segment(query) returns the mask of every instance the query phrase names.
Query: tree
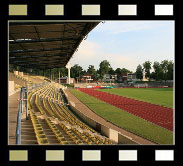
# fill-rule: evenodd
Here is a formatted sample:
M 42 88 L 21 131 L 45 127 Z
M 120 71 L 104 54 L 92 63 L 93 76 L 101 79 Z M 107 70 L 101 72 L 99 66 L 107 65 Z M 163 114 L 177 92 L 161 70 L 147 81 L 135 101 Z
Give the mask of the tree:
M 92 75 L 94 80 L 97 80 L 97 72 L 94 67 L 93 65 L 89 65 L 87 72 L 91 74 Z
M 68 70 L 65 66 L 64 68 L 60 68 L 58 69 L 60 72 L 60 76 L 63 77 L 64 77 L 68 75 Z
M 154 72 L 151 73 L 151 78 L 156 80 L 156 73 Z
M 109 71 L 111 67 L 109 62 L 107 60 L 103 60 L 100 64 L 99 66 L 99 70 L 100 78 L 103 79 L 104 75 L 104 74 L 108 74 Z
M 79 76 L 84 74 L 83 68 L 77 64 L 76 63 L 73 67 L 72 66 L 70 70 L 71 74 L 71 78 L 72 77 L 76 79 L 76 77 L 80 77 Z
M 162 69 L 163 75 L 163 80 L 165 80 L 165 82 L 168 78 L 168 67 L 169 63 L 168 60 L 164 60 L 160 62 L 162 63 L 160 64 Z
M 161 78 L 166 81 L 167 80 L 173 80 L 173 65 L 174 67 L 173 61 L 163 60 L 160 65 L 161 65 L 163 75 L 162 73 L 163 77 Z
M 162 68 L 159 62 L 155 61 L 153 65 L 154 71 L 154 78 L 157 82 L 158 81 L 162 79 L 164 78 L 162 78 L 163 74 Z
M 117 68 L 115 71 L 115 72 L 117 75 L 118 81 L 122 73 L 120 68 Z
M 123 74 L 124 72 L 124 74 L 128 73 L 129 74 L 133 73 L 133 72 L 125 68 L 122 68 L 121 70 L 121 74 Z
M 138 79 L 142 80 L 143 76 L 143 69 L 141 65 L 139 64 L 137 67 L 136 71 L 136 75 L 137 79 Z
M 92 74 L 96 72 L 96 71 L 93 65 L 89 65 L 88 70 L 87 68 L 87 72 L 91 74 L 92 75 L 94 75 Z
M 114 75 L 115 73 L 115 72 L 112 67 L 110 68 L 108 73 L 111 75 Z
M 174 65 L 172 61 L 169 61 L 169 63 L 167 67 L 168 71 L 167 75 L 168 73 L 168 80 L 173 80 L 173 69 Z
M 149 78 L 150 81 L 151 72 L 150 74 L 151 65 L 151 62 L 149 61 L 147 61 L 143 63 L 144 70 L 145 72 L 145 76 Z

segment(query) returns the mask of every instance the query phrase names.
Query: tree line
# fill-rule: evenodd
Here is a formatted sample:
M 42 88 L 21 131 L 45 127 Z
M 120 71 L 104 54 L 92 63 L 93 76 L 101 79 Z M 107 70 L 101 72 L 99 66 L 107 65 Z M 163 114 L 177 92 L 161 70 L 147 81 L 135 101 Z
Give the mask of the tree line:
M 164 81 L 169 80 L 173 80 L 173 71 L 174 65 L 173 61 L 172 61 L 165 60 L 161 61 L 161 63 L 156 61 L 153 63 L 149 61 L 145 61 L 141 66 L 140 63 L 137 67 L 136 71 L 136 75 L 137 79 L 138 79 L 142 80 L 143 76 L 143 72 L 145 73 L 145 77 L 149 79 L 149 80 L 153 79 L 157 81 L 166 80 Z M 152 68 L 153 70 L 151 73 Z
M 91 74 L 95 82 L 96 81 L 101 80 L 103 79 L 105 74 L 116 75 L 119 77 L 121 74 L 126 73 L 131 73 L 133 72 L 125 68 L 118 68 L 115 70 L 111 67 L 110 62 L 106 60 L 102 60 L 104 61 L 101 61 L 99 65 L 99 69 L 95 69 L 94 65 L 89 65 L 88 69 L 87 70 L 83 70 L 83 68 L 77 64 L 76 64 L 72 67 L 71 68 L 71 77 L 76 79 L 77 78 L 78 78 L 83 75 L 87 73 Z M 66 68 L 62 68 L 63 73 L 62 74 L 63 76 L 67 76 L 67 70 Z
M 152 64 L 153 63 L 149 61 L 145 61 L 141 66 L 140 64 L 137 66 L 135 74 L 136 74 L 136 78 L 142 80 L 144 71 L 146 78 L 153 79 L 157 81 L 162 80 L 173 80 L 173 61 L 164 60 L 160 63 L 156 61 Z M 112 68 L 110 62 L 106 60 L 102 60 L 99 65 L 99 69 L 95 69 L 94 65 L 89 65 L 87 70 L 85 70 L 78 64 L 74 64 L 76 65 L 72 66 L 70 71 L 71 77 L 76 79 L 83 75 L 87 73 L 91 74 L 93 77 L 94 81 L 102 80 L 103 79 L 105 74 L 116 75 L 118 79 L 122 74 L 126 74 L 126 73 L 130 74 L 133 73 L 133 72 L 125 68 L 118 68 L 115 70 Z M 68 75 L 68 69 L 65 67 L 61 68 L 57 68 L 41 70 L 37 69 L 32 69 L 31 73 L 37 75 L 41 75 L 52 79 L 53 80 L 58 78 L 59 73 L 60 71 L 60 76 L 63 77 Z M 21 70 L 19 71 L 28 72 L 29 74 L 29 69 L 21 68 L 17 66 L 16 69 Z M 151 72 L 152 68 L 153 69 L 155 70 Z

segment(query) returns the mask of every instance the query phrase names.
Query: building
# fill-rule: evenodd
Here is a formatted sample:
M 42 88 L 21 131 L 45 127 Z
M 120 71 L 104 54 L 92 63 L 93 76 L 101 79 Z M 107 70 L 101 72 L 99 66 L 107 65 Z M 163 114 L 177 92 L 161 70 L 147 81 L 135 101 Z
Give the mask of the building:
M 127 81 L 136 81 L 137 80 L 136 75 L 135 73 L 131 74 L 128 74 Z
M 69 83 L 69 80 L 67 76 L 65 77 L 61 77 L 60 79 L 60 83 L 67 84 Z M 74 78 L 70 78 L 70 83 L 72 84 L 73 83 L 74 84 L 75 83 L 75 79 Z M 57 79 L 56 82 L 59 83 L 59 79 Z
M 117 79 L 117 75 L 111 75 L 111 79 L 114 81 L 118 80 Z
M 103 78 L 104 82 L 110 82 L 110 74 L 104 74 Z
M 123 73 L 121 74 L 122 82 L 127 82 L 128 80 L 128 73 Z
M 93 77 L 90 73 L 86 73 L 80 77 L 81 82 L 88 82 L 89 83 L 93 81 Z
M 118 80 L 117 78 L 118 82 L 127 82 L 136 81 L 137 80 L 136 75 L 135 73 L 122 73 L 119 77 L 118 75 Z
M 105 81 L 103 82 L 113 82 L 117 81 L 117 75 L 104 74 L 103 80 Z
M 127 82 L 128 77 L 128 73 L 123 73 L 120 75 L 118 75 L 117 80 L 119 82 Z

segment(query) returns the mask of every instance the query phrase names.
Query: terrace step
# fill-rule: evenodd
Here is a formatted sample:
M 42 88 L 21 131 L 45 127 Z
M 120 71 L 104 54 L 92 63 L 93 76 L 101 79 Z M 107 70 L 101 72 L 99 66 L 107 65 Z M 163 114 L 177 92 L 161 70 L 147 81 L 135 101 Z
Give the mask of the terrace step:
M 31 119 L 30 120 L 30 115 L 28 120 L 24 119 L 22 119 L 21 124 L 21 144 L 38 144 L 37 141 L 34 130 Z
M 40 119 L 39 121 L 42 127 L 47 139 L 48 139 L 49 144 L 60 144 L 55 135 L 50 128 L 47 123 L 44 119 Z
M 38 144 L 37 141 L 38 140 L 21 140 L 21 144 L 29 145 L 34 144 Z

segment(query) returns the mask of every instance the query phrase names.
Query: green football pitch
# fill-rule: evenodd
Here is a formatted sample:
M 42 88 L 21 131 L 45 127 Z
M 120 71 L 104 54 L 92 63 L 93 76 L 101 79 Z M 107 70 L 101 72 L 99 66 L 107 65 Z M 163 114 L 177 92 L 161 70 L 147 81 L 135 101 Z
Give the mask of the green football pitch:
M 137 100 L 144 101 L 149 103 L 156 104 L 162 106 L 168 107 L 169 108 L 173 108 L 173 88 L 116 88 L 114 89 L 97 89 L 97 90 L 113 94 L 126 97 L 132 98 Z
M 94 97 L 90 96 L 87 94 L 75 89 L 70 89 L 71 93 L 74 95 L 82 102 L 86 105 L 97 114 L 107 120 L 126 130 L 136 134 L 152 141 L 159 144 L 173 144 L 173 132 L 157 125 L 147 121 L 141 118 L 129 113 L 110 104 L 104 102 Z M 158 88 L 157 87 L 157 92 L 168 92 L 172 93 L 171 89 L 162 90 Z M 147 98 L 143 96 L 145 92 L 150 91 L 151 92 L 154 90 L 147 89 L 143 90 L 145 91 L 141 91 L 142 95 L 141 99 Z M 141 96 L 139 91 L 143 89 L 134 89 L 132 90 L 138 91 L 139 96 Z M 116 91 L 119 89 L 112 89 L 112 91 Z M 103 90 L 111 92 L 111 88 L 110 90 Z M 127 90 L 130 91 L 129 87 Z M 166 94 L 165 96 L 168 98 Z M 130 93 L 125 92 L 128 94 Z M 162 105 L 162 103 L 159 104 Z M 132 96 L 132 91 L 131 94 Z

